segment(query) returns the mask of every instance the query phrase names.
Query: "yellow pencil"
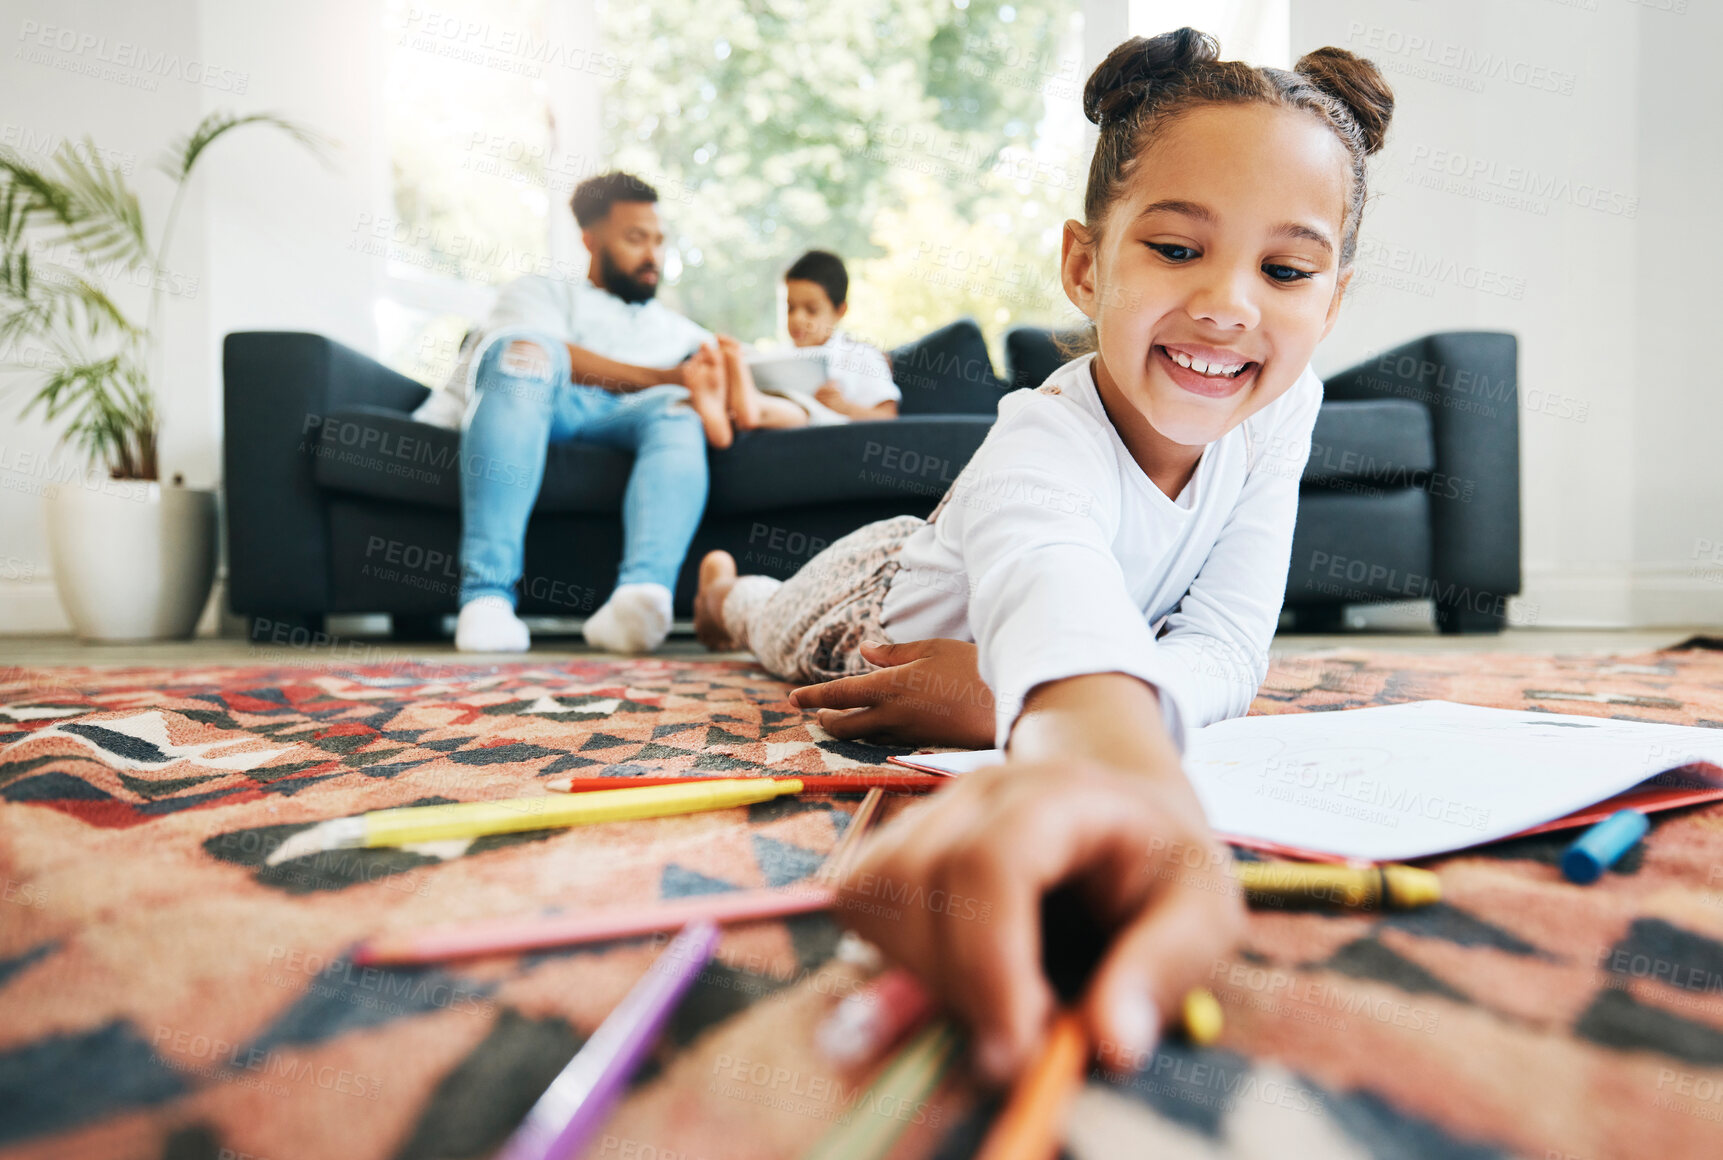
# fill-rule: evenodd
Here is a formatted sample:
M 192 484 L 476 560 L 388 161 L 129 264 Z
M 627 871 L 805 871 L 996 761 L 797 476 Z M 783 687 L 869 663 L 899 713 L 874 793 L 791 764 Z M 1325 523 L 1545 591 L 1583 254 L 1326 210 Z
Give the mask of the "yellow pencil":
M 1276 861 L 1255 862 L 1241 861 L 1234 864 L 1235 875 L 1251 901 L 1273 905 L 1292 900 L 1329 903 L 1354 908 L 1386 907 L 1417 908 L 1441 900 L 1440 878 L 1432 871 L 1397 864 L 1357 869 L 1344 866 Z
M 584 793 L 388 809 L 326 821 L 293 835 L 267 858 L 268 865 L 332 850 L 408 844 L 717 810 L 764 801 L 802 790 L 800 779 L 714 779 L 684 784 L 607 790 Z

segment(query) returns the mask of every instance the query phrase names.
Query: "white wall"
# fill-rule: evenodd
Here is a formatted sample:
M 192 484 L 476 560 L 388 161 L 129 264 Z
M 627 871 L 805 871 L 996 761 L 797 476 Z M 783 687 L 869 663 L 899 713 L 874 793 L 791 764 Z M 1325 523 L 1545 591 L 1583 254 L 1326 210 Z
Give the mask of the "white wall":
M 1716 58 L 1723 41 L 1723 7 L 1711 0 L 1685 0 L 1683 15 L 1648 8 L 1640 20 L 1639 69 L 1634 97 L 1638 111 L 1638 185 L 1642 200 L 1636 236 L 1639 272 L 1635 310 L 1637 363 L 1633 454 L 1620 460 L 1635 482 L 1633 615 L 1639 622 L 1682 621 L 1717 625 L 1723 618 L 1723 372 L 1714 353 L 1723 298 L 1718 275 L 1723 269 L 1723 239 L 1718 229 L 1723 157 L 1718 148 L 1723 111 L 1723 75 Z
M 1717 364 L 1704 349 L 1718 312 L 1715 142 L 1723 122 L 1723 92 L 1711 57 L 1723 34 L 1723 8 L 1687 0 L 1682 13 L 1657 9 L 1683 0 L 1470 0 L 1440 4 L 1396 0 L 1292 0 L 1293 56 L 1328 43 L 1367 55 L 1385 67 L 1398 101 L 1389 147 L 1375 160 L 1374 199 L 1366 214 L 1357 291 L 1319 357 L 1318 371 L 1331 372 L 1421 332 L 1460 328 L 1506 329 L 1519 335 L 1525 596 L 1509 610 L 1513 621 L 1546 625 L 1723 624 L 1723 555 L 1705 569 L 1693 554 L 1723 540 L 1723 478 L 1715 445 L 1723 412 Z M 1527 181 L 1547 184 L 1544 197 L 1524 188 Z
M 152 166 L 168 144 L 214 110 L 273 111 L 311 126 L 340 142 L 327 168 L 281 133 L 246 128 L 219 142 L 201 159 L 167 265 L 187 292 L 164 298 L 160 394 L 162 476 L 182 473 L 190 486 L 218 487 L 221 473 L 221 339 L 230 331 L 255 328 L 316 330 L 367 352 L 373 351 L 376 262 L 349 247 L 359 215 L 388 205 L 379 131 L 381 13 L 378 0 L 310 0 L 292 5 L 239 5 L 196 0 L 61 2 L 2 0 L 0 31 L 10 42 L 0 80 L 0 141 L 26 152 L 85 135 L 129 161 L 151 241 L 159 236 L 171 186 Z M 17 422 L 15 400 L 6 399 L 0 425 L 0 632 L 63 632 L 67 624 L 53 591 L 40 494 L 47 481 L 78 465 L 76 454 L 55 449 L 55 434 L 37 422 Z M 143 294 L 123 296 L 142 316 Z M 213 629 L 217 604 L 213 601 L 203 628 Z
M 292 5 L 236 5 L 208 1 L 199 6 L 202 51 L 250 74 L 251 84 L 244 97 L 205 103 L 209 106 L 278 112 L 336 139 L 328 165 L 281 134 L 262 129 L 238 131 L 208 155 L 209 171 L 202 176 L 206 210 L 203 220 L 211 294 L 209 338 L 217 356 L 222 335 L 246 329 L 314 330 L 360 350 L 373 349 L 377 263 L 356 247 L 360 216 L 385 211 L 390 197 L 382 116 L 381 44 L 386 32 L 376 0 L 298 0 Z M 219 456 L 219 408 L 207 412 L 217 423 L 200 431 L 200 449 Z
M 168 182 L 151 172 L 169 139 L 196 124 L 202 105 L 201 90 L 170 70 L 149 71 L 106 63 L 126 44 L 151 56 L 196 57 L 198 34 L 195 6 L 188 1 L 144 7 L 119 3 L 33 3 L 5 0 L 0 3 L 0 34 L 6 41 L 4 69 L 0 69 L 0 142 L 41 164 L 62 139 L 80 140 L 87 134 L 128 168 L 147 222 L 159 224 L 168 206 Z M 65 623 L 53 591 L 43 515 L 42 491 L 82 468 L 76 452 L 56 450 L 56 436 L 37 419 L 22 422 L 17 416 L 26 381 L 7 375 L 8 392 L 0 402 L 0 612 L 0 627 L 16 630 L 58 628 Z M 164 349 L 176 381 L 187 385 L 164 401 L 170 418 L 183 413 L 182 398 L 195 410 L 198 387 L 209 379 L 209 367 L 199 338 L 207 326 L 209 300 L 196 221 L 200 210 L 195 201 L 186 207 L 186 229 L 169 265 L 184 278 L 185 295 L 168 297 L 164 306 L 175 339 Z M 165 467 L 207 482 L 213 471 L 208 458 L 181 457 L 182 442 L 163 448 Z M 111 291 L 141 318 L 147 294 L 122 282 Z M 11 357 L 28 361 L 33 351 L 20 347 Z

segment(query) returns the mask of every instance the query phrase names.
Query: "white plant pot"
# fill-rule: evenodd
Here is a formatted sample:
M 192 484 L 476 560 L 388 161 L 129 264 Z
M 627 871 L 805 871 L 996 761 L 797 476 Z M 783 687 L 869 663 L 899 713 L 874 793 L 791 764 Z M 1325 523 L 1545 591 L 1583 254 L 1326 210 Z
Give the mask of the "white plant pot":
M 188 638 L 194 630 L 209 596 L 216 563 L 216 506 L 214 493 L 146 481 L 94 479 L 61 485 L 46 497 L 48 535 L 55 581 L 61 603 L 79 638 L 94 641 L 131 641 Z

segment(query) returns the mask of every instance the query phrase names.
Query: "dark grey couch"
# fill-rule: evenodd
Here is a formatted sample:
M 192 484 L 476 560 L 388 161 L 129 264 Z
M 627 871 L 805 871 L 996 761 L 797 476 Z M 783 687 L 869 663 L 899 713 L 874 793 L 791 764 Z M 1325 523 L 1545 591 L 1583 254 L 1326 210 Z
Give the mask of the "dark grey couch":
M 458 603 L 459 436 L 410 419 L 426 388 L 345 347 L 313 333 L 251 332 L 228 335 L 224 348 L 225 456 L 230 604 L 258 633 L 279 636 L 284 627 L 318 628 L 327 613 L 390 613 L 399 636 L 431 635 Z M 1519 589 L 1517 429 L 1514 338 L 1497 333 L 1433 334 L 1330 379 L 1303 491 L 1286 603 L 1303 624 L 1329 627 L 1346 603 L 1433 597 L 1444 630 L 1491 629 L 1503 623 L 1500 601 Z M 698 558 L 713 547 L 731 551 L 746 571 L 788 576 L 834 539 L 872 520 L 930 511 L 986 434 L 1003 391 L 1037 384 L 1063 360 L 1047 331 L 1019 328 L 1008 335 L 1006 379 L 996 376 L 978 328 L 966 319 L 892 352 L 893 374 L 904 394 L 898 421 L 742 434 L 731 449 L 711 453 L 711 499 L 675 593 L 678 613 L 689 614 Z M 527 539 L 520 606 L 523 615 L 584 616 L 609 595 L 620 554 L 620 503 L 631 457 L 599 447 L 572 443 L 553 446 Z

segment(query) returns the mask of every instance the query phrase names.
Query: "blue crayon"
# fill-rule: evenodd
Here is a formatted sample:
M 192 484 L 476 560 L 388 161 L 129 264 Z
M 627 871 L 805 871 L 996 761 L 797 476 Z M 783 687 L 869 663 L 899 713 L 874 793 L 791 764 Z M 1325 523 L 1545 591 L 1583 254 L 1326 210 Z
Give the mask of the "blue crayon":
M 1564 852 L 1561 865 L 1566 879 L 1577 884 L 1588 884 L 1594 881 L 1642 838 L 1649 828 L 1649 818 L 1644 814 L 1631 809 L 1622 809 L 1589 829 Z

